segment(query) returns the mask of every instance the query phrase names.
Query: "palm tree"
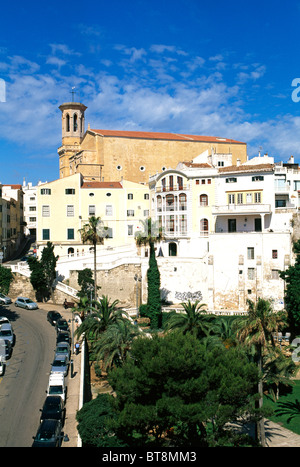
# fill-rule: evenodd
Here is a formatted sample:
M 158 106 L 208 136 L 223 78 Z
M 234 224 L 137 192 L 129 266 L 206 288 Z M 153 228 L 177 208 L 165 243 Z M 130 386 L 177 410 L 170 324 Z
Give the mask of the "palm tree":
M 168 320 L 166 326 L 166 330 L 173 330 L 177 329 L 182 331 L 185 335 L 188 332 L 195 334 L 199 337 L 202 337 L 208 335 L 211 321 L 211 317 L 207 315 L 206 304 L 200 304 L 199 300 L 196 300 L 193 304 L 190 300 L 185 303 L 181 303 L 182 307 L 184 308 L 184 312 L 177 313 L 173 313 Z
M 247 316 L 239 318 L 233 322 L 237 330 L 237 337 L 239 341 L 249 346 L 254 346 L 256 355 L 259 373 L 258 394 L 259 392 L 259 408 L 262 409 L 263 403 L 263 357 L 266 352 L 269 345 L 275 346 L 274 345 L 273 333 L 278 332 L 279 327 L 284 324 L 283 315 L 282 313 L 274 313 L 270 301 L 259 298 L 256 304 L 249 300 L 248 299 L 249 312 Z M 262 446 L 265 447 L 265 437 L 264 420 L 261 416 L 257 426 L 259 438 Z
M 96 355 L 97 361 L 102 360 L 104 369 L 106 371 L 114 365 L 119 365 L 124 362 L 129 351 L 133 339 L 142 333 L 137 326 L 132 324 L 129 320 L 124 319 L 123 321 L 118 321 L 108 326 L 106 330 L 95 344 L 93 349 Z
M 106 236 L 104 227 L 100 217 L 90 216 L 88 223 L 83 226 L 79 231 L 81 236 L 82 243 L 90 243 L 93 245 L 94 263 L 94 297 L 97 301 L 97 276 L 96 253 L 96 248 L 97 244 L 103 244 Z
M 94 301 L 93 306 L 89 315 L 82 323 L 75 332 L 76 335 L 79 336 L 86 333 L 91 337 L 97 340 L 103 332 L 107 329 L 109 325 L 122 321 L 127 318 L 127 314 L 119 308 L 117 308 L 118 300 L 114 300 L 111 304 L 107 296 L 102 296 L 100 301 Z

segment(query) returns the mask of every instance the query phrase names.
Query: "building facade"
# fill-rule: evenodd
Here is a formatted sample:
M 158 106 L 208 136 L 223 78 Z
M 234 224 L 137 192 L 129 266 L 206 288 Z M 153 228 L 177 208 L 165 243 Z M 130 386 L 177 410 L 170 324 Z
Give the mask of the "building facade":
M 85 132 L 85 114 L 86 106 L 80 103 L 63 103 L 60 107 L 62 114 L 62 144 L 58 150 L 59 158 L 59 177 L 63 178 L 80 172 L 86 179 L 98 181 L 118 181 L 122 179 L 140 183 L 148 184 L 149 176 L 172 167 L 183 160 L 190 160 L 207 150 L 212 158 L 215 153 L 231 154 L 233 165 L 239 161 L 243 164 L 247 159 L 247 147 L 245 143 L 226 138 L 194 135 L 186 135 L 171 133 L 164 133 L 91 129 L 89 127 Z

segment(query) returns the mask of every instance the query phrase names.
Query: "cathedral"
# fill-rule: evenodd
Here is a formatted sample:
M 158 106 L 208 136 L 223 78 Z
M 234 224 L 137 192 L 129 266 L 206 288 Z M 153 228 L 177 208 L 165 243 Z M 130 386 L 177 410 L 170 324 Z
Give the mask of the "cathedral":
M 85 112 L 87 108 L 84 104 L 75 102 L 62 103 L 59 108 L 62 113 L 62 145 L 58 148 L 59 160 L 59 173 L 60 179 L 80 172 L 85 180 L 106 181 L 117 181 L 126 180 L 139 183 L 148 184 L 150 176 L 176 166 L 183 161 L 190 161 L 205 151 L 210 155 L 217 154 L 231 154 L 233 166 L 247 161 L 247 147 L 246 143 L 227 138 L 170 133 L 93 129 L 89 126 L 85 132 Z

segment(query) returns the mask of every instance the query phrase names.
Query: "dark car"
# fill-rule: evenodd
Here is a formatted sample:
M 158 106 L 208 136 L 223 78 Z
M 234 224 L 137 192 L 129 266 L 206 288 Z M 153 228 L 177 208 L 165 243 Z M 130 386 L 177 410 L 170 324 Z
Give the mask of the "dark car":
M 32 445 L 32 447 L 60 447 L 62 440 L 62 424 L 60 420 L 47 419 L 43 420 L 38 429 Z
M 47 319 L 52 326 L 56 325 L 57 321 L 62 318 L 62 317 L 60 313 L 56 311 L 49 311 L 47 314 Z
M 56 331 L 59 332 L 69 331 L 69 326 L 66 320 L 67 319 L 61 318 L 57 320 L 55 327 L 56 327 Z
M 65 411 L 64 404 L 61 397 L 60 396 L 56 396 L 52 395 L 54 396 L 47 396 L 44 403 L 43 407 L 41 410 L 41 414 L 40 421 L 47 420 L 47 419 L 56 420 L 60 420 L 63 426 L 64 421 Z
M 71 337 L 69 332 L 65 331 L 61 332 L 58 332 L 57 335 L 56 344 L 58 344 L 62 342 L 67 342 L 70 346 L 71 344 Z

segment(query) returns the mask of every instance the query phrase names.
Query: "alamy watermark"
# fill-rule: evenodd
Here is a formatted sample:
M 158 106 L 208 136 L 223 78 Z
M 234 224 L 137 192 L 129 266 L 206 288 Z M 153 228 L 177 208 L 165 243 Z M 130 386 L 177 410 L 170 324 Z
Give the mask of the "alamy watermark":
M 294 351 L 292 353 L 292 358 L 293 362 L 299 362 L 300 360 L 300 338 L 295 338 L 291 344 L 291 347 L 296 347 Z
M 292 93 L 291 97 L 293 102 L 298 103 L 300 100 L 300 78 L 294 78 L 292 82 L 291 86 L 295 88 Z
M 6 84 L 4 80 L 0 78 L 0 103 L 2 102 L 6 102 Z

